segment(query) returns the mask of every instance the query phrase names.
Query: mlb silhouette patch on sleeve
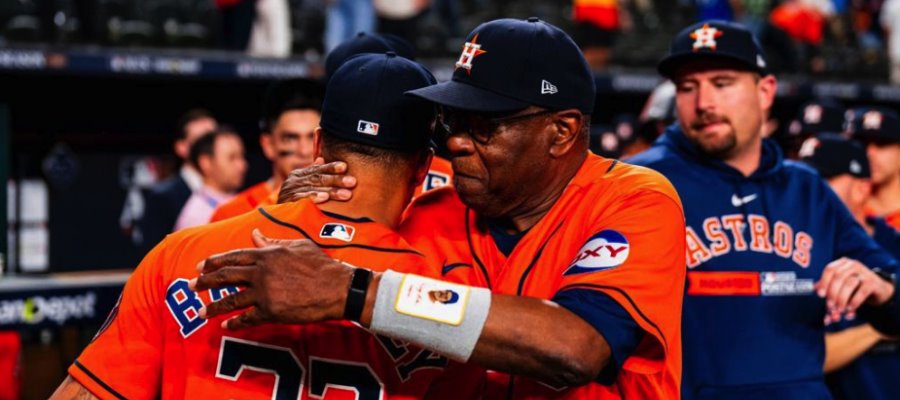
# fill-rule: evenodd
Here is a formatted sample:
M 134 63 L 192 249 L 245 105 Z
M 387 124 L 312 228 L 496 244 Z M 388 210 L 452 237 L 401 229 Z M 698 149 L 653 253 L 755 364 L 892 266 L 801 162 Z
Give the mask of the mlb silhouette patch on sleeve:
M 468 286 L 459 285 L 409 274 L 404 277 L 395 304 L 395 310 L 400 313 L 437 322 L 456 326 L 460 324 L 463 320 L 470 289 Z

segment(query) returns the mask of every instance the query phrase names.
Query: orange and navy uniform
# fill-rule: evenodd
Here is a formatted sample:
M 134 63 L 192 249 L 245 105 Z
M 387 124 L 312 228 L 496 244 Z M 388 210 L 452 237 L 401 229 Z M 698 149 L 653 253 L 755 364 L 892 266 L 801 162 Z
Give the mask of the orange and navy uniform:
M 414 194 L 414 198 L 421 196 L 422 194 L 431 190 L 446 186 L 452 185 L 453 172 L 451 162 L 438 156 L 434 156 L 428 172 L 422 184 L 417 187 Z
M 900 210 L 899 210 L 892 213 L 885 215 L 884 218 L 888 224 L 890 226 L 899 231 L 900 231 Z
M 534 380 L 490 372 L 486 398 L 581 398 L 604 399 L 642 398 L 679 398 L 681 376 L 681 309 L 685 278 L 684 218 L 679 197 L 669 182 L 658 173 L 591 154 L 548 213 L 522 236 L 507 255 L 498 245 L 487 223 L 463 204 L 452 189 L 439 189 L 415 201 L 399 231 L 413 246 L 443 260 L 442 273 L 446 279 L 489 288 L 495 293 L 551 299 L 583 318 L 603 335 L 613 350 L 613 358 L 620 368 L 611 375 L 577 388 L 554 388 Z M 605 309 L 623 311 L 618 314 L 599 318 L 608 325 L 632 319 L 642 332 L 640 339 L 623 360 L 617 360 L 614 331 L 592 323 Z M 590 300 L 599 297 L 610 299 L 613 304 Z M 580 305 L 571 298 L 581 298 L 588 302 Z
M 278 188 L 274 191 L 270 189 L 268 179 L 251 187 L 241 192 L 229 201 L 218 206 L 211 217 L 209 222 L 216 222 L 246 213 L 254 210 L 260 207 L 276 204 Z M 274 197 L 273 193 L 277 194 Z
M 69 374 L 99 398 L 162 399 L 204 398 L 341 399 L 411 399 L 424 397 L 431 384 L 448 364 L 447 358 L 402 342 L 377 336 L 351 322 L 341 321 L 299 325 L 266 325 L 233 332 L 222 329 L 220 324 L 228 315 L 208 320 L 201 319 L 197 313 L 202 306 L 240 290 L 232 287 L 195 293 L 188 288 L 188 281 L 197 276 L 196 265 L 211 255 L 241 248 L 252 248 L 251 231 L 256 228 L 269 237 L 285 239 L 307 238 L 317 243 L 329 256 L 351 265 L 379 270 L 390 269 L 430 276 L 431 263 L 393 231 L 368 219 L 351 219 L 322 211 L 308 200 L 266 207 L 217 223 L 178 232 L 169 236 L 146 256 L 127 283 L 119 302 L 92 342 L 69 369 Z

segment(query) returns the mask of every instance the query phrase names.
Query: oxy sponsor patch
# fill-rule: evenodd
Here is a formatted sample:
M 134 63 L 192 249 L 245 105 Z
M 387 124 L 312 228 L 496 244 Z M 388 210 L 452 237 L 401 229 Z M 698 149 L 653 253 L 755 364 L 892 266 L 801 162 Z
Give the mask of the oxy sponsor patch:
M 604 230 L 591 237 L 579 251 L 575 259 L 563 275 L 571 275 L 589 272 L 594 272 L 609 269 L 622 265 L 627 259 L 629 255 L 630 246 L 625 236 L 614 230 Z

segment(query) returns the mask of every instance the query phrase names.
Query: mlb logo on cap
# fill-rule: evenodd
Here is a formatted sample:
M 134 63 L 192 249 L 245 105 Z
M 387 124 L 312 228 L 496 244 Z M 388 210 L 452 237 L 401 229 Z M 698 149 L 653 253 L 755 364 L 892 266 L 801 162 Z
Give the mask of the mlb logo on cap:
M 372 122 L 363 120 L 359 120 L 357 130 L 358 132 L 374 136 L 378 134 L 379 124 Z
M 326 223 L 322 228 L 320 232 L 320 237 L 341 240 L 347 242 L 351 242 L 355 233 L 355 228 L 346 224 L 334 223 Z

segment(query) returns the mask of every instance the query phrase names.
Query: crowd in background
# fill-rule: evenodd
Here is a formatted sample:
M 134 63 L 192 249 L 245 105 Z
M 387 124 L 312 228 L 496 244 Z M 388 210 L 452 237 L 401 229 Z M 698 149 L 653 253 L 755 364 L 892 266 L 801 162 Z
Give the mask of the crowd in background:
M 60 45 L 99 45 L 121 47 L 158 47 L 192 49 L 224 49 L 269 57 L 301 57 L 319 62 L 328 51 L 358 32 L 390 33 L 407 39 L 423 57 L 454 57 L 464 33 L 481 21 L 499 17 L 526 17 L 534 15 L 563 27 L 579 41 L 591 65 L 599 71 L 610 65 L 652 68 L 667 50 L 667 37 L 692 21 L 714 19 L 732 20 L 746 25 L 761 39 L 777 72 L 826 76 L 843 79 L 873 79 L 900 81 L 900 31 L 890 29 L 900 22 L 900 0 L 580 0 L 555 2 L 491 0 L 154 0 L 20 0 L 0 3 L 0 44 L 50 43 Z

